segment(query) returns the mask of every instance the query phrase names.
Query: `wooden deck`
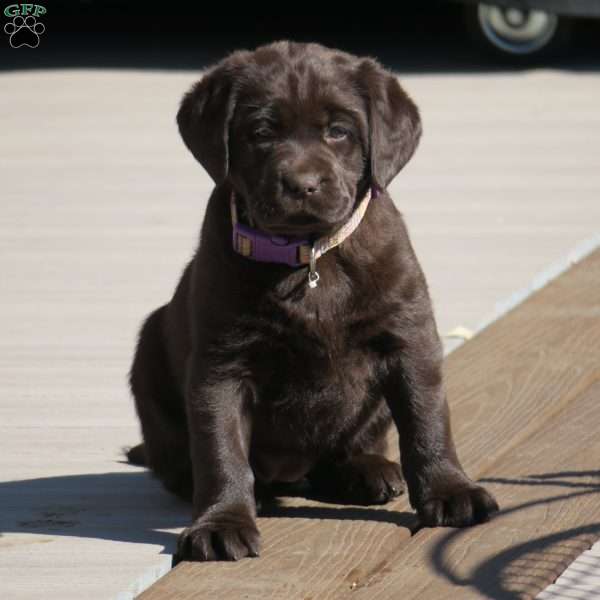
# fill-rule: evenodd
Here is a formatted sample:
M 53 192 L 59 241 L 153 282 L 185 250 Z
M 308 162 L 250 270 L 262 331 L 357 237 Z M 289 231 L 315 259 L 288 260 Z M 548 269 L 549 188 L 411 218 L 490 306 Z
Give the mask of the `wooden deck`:
M 377 509 L 318 504 L 302 498 L 287 498 L 275 514 L 258 519 L 264 538 L 263 557 L 232 563 L 181 563 L 139 597 L 144 600 L 219 598 L 321 600 L 353 597 L 359 600 L 469 598 L 518 599 L 535 597 L 600 537 L 600 357 L 600 250 L 596 251 L 455 351 L 448 357 L 446 375 L 458 452 L 468 472 L 495 492 L 502 511 L 490 524 L 464 530 L 420 528 L 405 498 Z

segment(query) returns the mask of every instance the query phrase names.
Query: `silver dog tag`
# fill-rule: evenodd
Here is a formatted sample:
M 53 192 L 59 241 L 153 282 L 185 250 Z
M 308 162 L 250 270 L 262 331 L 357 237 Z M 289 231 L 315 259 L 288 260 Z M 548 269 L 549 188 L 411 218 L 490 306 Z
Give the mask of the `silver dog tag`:
M 316 253 L 314 244 L 311 248 L 311 252 L 309 268 L 308 279 L 308 284 L 311 289 L 313 289 L 317 287 L 320 276 L 316 270 Z

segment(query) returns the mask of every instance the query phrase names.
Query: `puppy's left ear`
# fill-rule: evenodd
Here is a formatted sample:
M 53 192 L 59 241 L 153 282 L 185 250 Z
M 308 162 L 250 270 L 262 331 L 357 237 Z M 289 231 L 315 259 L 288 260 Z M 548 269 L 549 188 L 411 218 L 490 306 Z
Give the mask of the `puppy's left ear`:
M 417 147 L 422 131 L 421 121 L 417 107 L 400 85 L 396 77 L 378 64 L 375 60 L 368 59 L 361 62 L 358 69 L 359 82 L 368 107 L 369 129 L 369 145 L 371 182 L 376 189 L 384 190 L 410 159 Z
M 183 140 L 188 148 L 217 184 L 222 183 L 228 174 L 229 166 L 229 125 L 234 112 L 236 100 L 236 83 L 243 63 L 242 56 L 233 55 L 204 75 L 202 80 L 195 84 L 184 97 L 177 115 L 178 127 Z

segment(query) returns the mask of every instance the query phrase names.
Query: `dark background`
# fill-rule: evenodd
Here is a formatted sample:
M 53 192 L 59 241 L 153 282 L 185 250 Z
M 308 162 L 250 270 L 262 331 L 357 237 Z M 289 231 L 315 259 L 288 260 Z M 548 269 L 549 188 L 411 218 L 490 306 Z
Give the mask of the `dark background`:
M 514 64 L 491 55 L 469 37 L 464 5 L 458 3 L 433 0 L 410 4 L 396 3 L 394 14 L 388 13 L 384 4 L 365 3 L 362 8 L 336 8 L 328 4 L 329 15 L 318 14 L 326 6 L 315 7 L 312 16 L 243 15 L 232 3 L 220 14 L 207 14 L 202 2 L 160 2 L 86 1 L 54 2 L 41 0 L 48 13 L 39 18 L 46 27 L 38 48 L 10 48 L 6 34 L 0 40 L 0 69 L 87 67 L 171 69 L 201 69 L 234 49 L 249 48 L 278 39 L 319 42 L 358 54 L 375 56 L 388 66 L 404 72 L 496 70 L 542 66 L 579 70 L 595 70 L 600 67 L 600 20 L 574 20 L 570 44 L 556 55 Z M 2 11 L 10 2 L 1 3 Z

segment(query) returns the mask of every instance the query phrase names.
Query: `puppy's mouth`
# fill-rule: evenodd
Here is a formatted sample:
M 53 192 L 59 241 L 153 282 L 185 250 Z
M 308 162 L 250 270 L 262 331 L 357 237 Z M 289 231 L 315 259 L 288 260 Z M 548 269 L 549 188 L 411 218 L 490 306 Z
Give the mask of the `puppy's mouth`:
M 312 212 L 306 211 L 297 212 L 287 215 L 280 215 L 277 219 L 269 220 L 256 215 L 255 219 L 256 223 L 260 229 L 268 233 L 290 237 L 317 237 L 330 234 L 341 226 L 350 217 L 352 210 L 351 204 L 347 202 L 347 206 L 338 206 L 337 209 L 326 214 L 317 215 Z
M 292 217 L 288 217 L 285 221 L 277 223 L 265 223 L 262 229 L 269 233 L 291 237 L 304 237 L 314 235 L 321 235 L 330 232 L 335 225 L 331 223 L 318 219 L 311 215 L 296 215 Z

